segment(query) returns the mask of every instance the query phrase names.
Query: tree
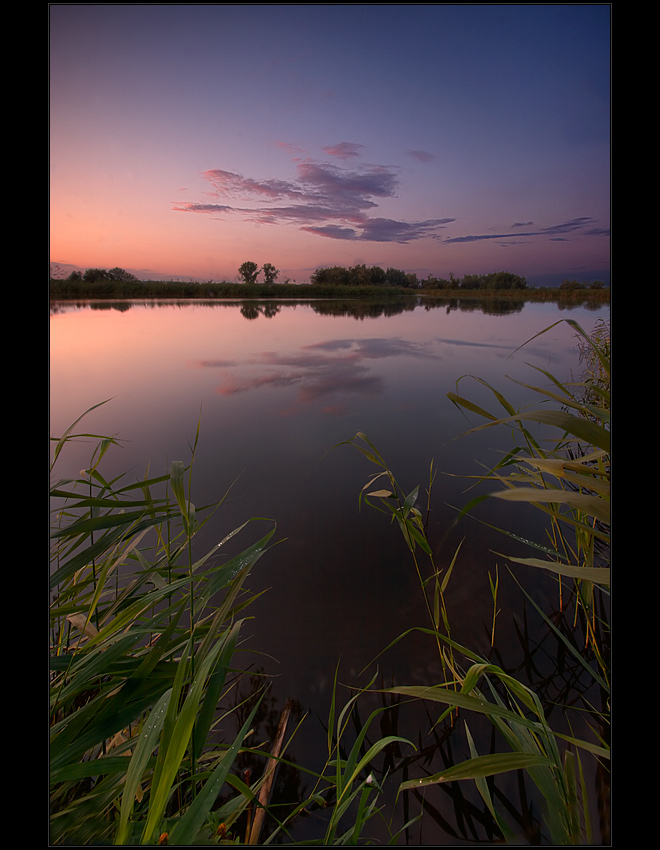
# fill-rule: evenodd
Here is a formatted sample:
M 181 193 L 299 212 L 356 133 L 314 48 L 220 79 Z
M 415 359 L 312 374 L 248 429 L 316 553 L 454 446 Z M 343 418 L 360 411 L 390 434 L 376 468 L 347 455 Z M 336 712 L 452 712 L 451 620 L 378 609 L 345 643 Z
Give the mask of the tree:
M 246 261 L 239 267 L 238 272 L 244 283 L 250 284 L 256 282 L 259 271 L 257 264 L 251 261 Z
M 271 284 L 275 283 L 276 279 L 280 272 L 279 270 L 274 267 L 271 263 L 265 263 L 262 270 L 264 274 L 266 284 Z
M 460 288 L 465 290 L 483 288 L 483 281 L 484 279 L 482 275 L 474 274 L 464 275 L 460 282 Z
M 83 280 L 86 282 L 97 282 L 106 281 L 109 279 L 107 270 L 103 269 L 95 268 L 87 268 L 83 275 Z
M 131 282 L 137 282 L 138 278 L 134 275 L 119 267 L 116 267 L 109 270 L 96 268 L 87 268 L 81 278 L 86 282 L 91 282 L 95 283 L 112 281 Z M 72 275 L 70 279 L 74 279 Z
M 421 282 L 421 288 L 434 290 L 451 289 L 451 283 L 448 279 L 439 278 L 429 275 L 427 279 Z
M 136 276 L 129 272 L 119 267 L 116 267 L 109 270 L 107 274 L 111 280 L 124 281 L 128 281 L 133 282 L 139 280 Z
M 349 285 L 350 281 L 348 271 L 345 267 L 336 266 L 332 267 L 322 267 L 315 270 L 310 277 L 310 283 L 313 285 Z
M 386 278 L 386 283 L 390 286 L 407 287 L 409 283 L 406 272 L 402 270 L 390 267 L 388 267 L 385 274 Z
M 482 289 L 501 289 L 505 290 L 522 289 L 527 287 L 526 278 L 510 272 L 502 271 L 488 274 L 483 277 Z

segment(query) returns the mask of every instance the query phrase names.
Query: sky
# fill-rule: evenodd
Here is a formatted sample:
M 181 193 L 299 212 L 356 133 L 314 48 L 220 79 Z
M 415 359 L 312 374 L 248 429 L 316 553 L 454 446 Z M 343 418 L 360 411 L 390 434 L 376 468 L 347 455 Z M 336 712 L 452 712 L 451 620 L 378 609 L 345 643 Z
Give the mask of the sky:
M 506 270 L 525 276 L 530 284 L 559 283 L 564 277 L 610 282 L 610 4 L 199 4 L 50 4 L 50 267 L 60 277 L 75 269 L 121 267 L 144 279 L 237 281 L 241 262 L 272 263 L 284 278 L 304 284 L 317 267 L 367 264 L 444 278 Z

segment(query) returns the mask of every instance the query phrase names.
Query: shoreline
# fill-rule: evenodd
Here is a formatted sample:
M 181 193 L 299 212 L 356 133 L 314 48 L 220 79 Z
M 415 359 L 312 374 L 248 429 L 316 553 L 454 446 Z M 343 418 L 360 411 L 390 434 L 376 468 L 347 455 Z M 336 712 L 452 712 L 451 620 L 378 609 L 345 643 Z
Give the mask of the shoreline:
M 510 290 L 452 289 L 435 289 L 369 286 L 329 286 L 306 284 L 292 284 L 192 283 L 151 281 L 84 284 L 63 280 L 50 280 L 49 301 L 102 300 L 229 300 L 246 301 L 253 300 L 304 301 L 338 299 L 385 301 L 417 299 L 426 300 L 501 300 L 521 302 L 540 301 L 571 303 L 587 301 L 591 303 L 609 304 L 611 299 L 611 287 L 597 289 L 583 288 L 570 289 L 530 287 Z

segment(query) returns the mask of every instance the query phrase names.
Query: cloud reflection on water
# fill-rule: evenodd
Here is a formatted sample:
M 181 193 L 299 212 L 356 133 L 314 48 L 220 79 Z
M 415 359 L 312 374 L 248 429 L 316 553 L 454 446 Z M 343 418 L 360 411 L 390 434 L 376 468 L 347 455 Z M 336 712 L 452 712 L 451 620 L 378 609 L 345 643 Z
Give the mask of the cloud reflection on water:
M 421 344 L 398 338 L 391 339 L 377 337 L 364 339 L 341 338 L 303 346 L 297 352 L 285 353 L 266 351 L 241 363 L 227 360 L 202 360 L 194 364 L 202 368 L 217 368 L 226 371 L 216 389 L 220 395 L 228 396 L 268 387 L 280 389 L 298 387 L 297 403 L 305 405 L 325 401 L 324 412 L 338 415 L 347 412 L 346 396 L 358 395 L 364 398 L 373 398 L 385 392 L 385 381 L 381 375 L 374 374 L 369 364 L 386 358 L 413 357 L 427 360 L 439 356 L 427 343 Z M 245 374 L 254 366 L 258 367 L 258 374 Z M 331 399 L 342 398 L 344 403 L 330 404 Z M 294 412 L 287 409 L 284 413 Z

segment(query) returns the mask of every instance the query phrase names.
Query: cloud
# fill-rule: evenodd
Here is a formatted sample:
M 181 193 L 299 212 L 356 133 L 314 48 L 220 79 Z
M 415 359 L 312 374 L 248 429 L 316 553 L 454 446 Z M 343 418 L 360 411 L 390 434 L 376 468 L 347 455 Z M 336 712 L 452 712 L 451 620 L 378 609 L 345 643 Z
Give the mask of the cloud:
M 382 166 L 371 166 L 359 171 L 345 171 L 335 166 L 318 164 L 308 161 L 298 164 L 299 180 L 306 191 L 314 196 L 318 196 L 357 208 L 377 206 L 369 198 L 374 197 L 386 198 L 394 196 L 397 183 L 397 175 L 393 169 Z
M 359 239 L 358 231 L 353 228 L 336 225 L 326 225 L 324 226 L 310 226 L 302 227 L 301 230 L 321 236 L 334 239 L 345 240 Z
M 324 147 L 323 151 L 329 155 L 344 159 L 359 156 L 365 145 L 347 142 L 343 142 L 332 146 Z
M 254 195 L 271 199 L 276 199 L 296 197 L 301 197 L 303 193 L 296 185 L 284 180 L 264 180 L 258 181 L 227 171 L 219 169 L 205 171 L 204 176 L 213 186 L 217 194 L 227 196 L 249 197 Z
M 410 223 L 381 218 L 373 218 L 366 223 L 361 238 L 373 241 L 406 243 L 429 236 L 434 236 L 436 230 L 453 221 L 453 218 L 434 219 Z
M 353 228 L 333 225 L 319 226 L 305 226 L 300 229 L 322 236 L 335 239 L 381 242 L 392 242 L 404 244 L 426 237 L 437 237 L 437 230 L 448 223 L 455 220 L 450 218 L 428 220 L 420 222 L 405 222 L 382 218 L 374 218 L 363 221 L 362 230 L 358 231 Z
M 438 158 L 433 154 L 423 150 L 416 150 L 408 150 L 407 153 L 414 158 L 421 162 L 426 163 L 433 161 Z
M 233 207 L 225 205 L 216 204 L 186 203 L 182 203 L 177 205 L 176 210 L 183 211 L 214 214 L 213 213 L 231 212 Z
M 175 204 L 174 211 L 217 215 L 221 217 L 237 215 L 262 224 L 296 224 L 305 232 L 330 239 L 404 243 L 430 237 L 437 238 L 437 230 L 454 219 L 442 218 L 411 222 L 382 217 L 371 217 L 370 212 L 378 208 L 379 201 L 395 198 L 399 183 L 399 169 L 392 166 L 366 164 L 351 168 L 307 157 L 294 159 L 296 175 L 293 179 L 269 178 L 257 179 L 219 168 L 206 170 L 202 175 L 210 183 L 216 202 L 184 202 Z M 355 143 L 343 142 L 323 149 L 326 154 L 341 160 L 357 158 L 363 146 Z
M 587 225 L 595 223 L 592 217 L 580 217 L 558 224 L 539 229 L 508 234 L 504 233 L 462 236 L 449 238 L 444 240 L 445 244 L 475 242 L 485 240 L 517 238 L 522 236 L 529 237 L 547 236 L 556 241 L 560 239 L 561 235 L 583 230 Z M 587 232 L 587 235 L 603 235 L 603 231 L 595 228 Z M 515 224 L 514 227 L 526 225 Z

